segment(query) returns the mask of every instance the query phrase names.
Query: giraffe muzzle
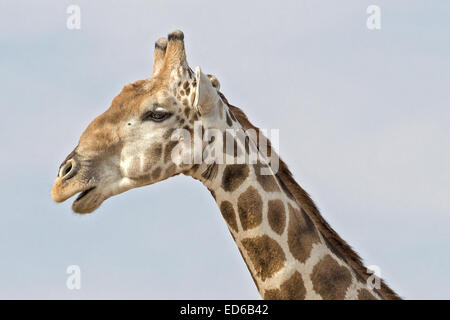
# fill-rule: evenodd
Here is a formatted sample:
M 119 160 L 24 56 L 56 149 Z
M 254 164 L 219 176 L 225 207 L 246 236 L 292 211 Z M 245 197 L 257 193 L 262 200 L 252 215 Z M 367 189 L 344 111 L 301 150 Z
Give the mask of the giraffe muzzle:
M 78 198 L 79 201 L 95 188 L 91 179 L 87 181 L 82 177 L 87 174 L 83 174 L 80 162 L 77 158 L 77 154 L 73 151 L 61 165 L 58 171 L 57 177 L 51 191 L 51 196 L 55 202 L 62 202 L 76 194 L 81 192 Z
M 125 191 L 135 186 L 133 181 L 126 182 L 129 180 L 123 181 L 118 167 L 114 158 L 100 159 L 82 154 L 77 147 L 63 162 L 59 168 L 57 176 L 52 188 L 51 193 L 52 199 L 57 203 L 63 202 L 76 195 L 72 205 L 72 210 L 77 213 L 90 213 L 97 209 L 102 203 L 106 199 L 114 195 Z

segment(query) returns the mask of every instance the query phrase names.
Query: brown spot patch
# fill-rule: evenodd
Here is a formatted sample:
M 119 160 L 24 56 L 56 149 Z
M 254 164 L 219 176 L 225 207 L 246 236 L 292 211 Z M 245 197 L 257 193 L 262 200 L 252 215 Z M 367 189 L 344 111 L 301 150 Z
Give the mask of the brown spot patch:
M 351 272 L 346 268 L 338 264 L 330 255 L 326 255 L 315 266 L 311 275 L 311 280 L 315 291 L 322 296 L 323 299 L 330 300 L 340 300 L 344 299 L 347 290 L 352 280 Z
M 268 201 L 268 220 L 271 227 L 275 232 L 281 235 L 283 233 L 286 223 L 286 219 L 285 208 L 283 202 L 280 200 L 272 200 Z
M 224 108 L 222 100 L 219 100 L 218 107 L 219 111 L 219 115 L 220 119 L 223 119 L 223 116 Z
M 232 121 L 227 111 L 226 116 L 226 121 L 229 127 L 233 126 L 232 125 Z
M 255 188 L 250 186 L 250 187 L 238 197 L 238 208 L 239 216 L 243 230 L 247 230 L 258 226 L 262 221 L 262 214 L 263 202 L 261 197 L 258 192 Z
M 162 149 L 163 147 L 161 143 L 157 143 L 150 149 L 149 156 L 151 157 L 152 161 L 152 162 L 156 162 L 160 160 L 162 155 Z
M 232 204 L 228 201 L 223 201 L 220 206 L 220 210 L 222 214 L 223 217 L 227 223 L 233 230 L 237 232 L 238 230 L 235 212 Z
M 166 167 L 166 176 L 171 176 L 175 174 L 176 172 L 176 168 L 175 164 L 171 164 L 167 169 Z
M 171 153 L 173 149 L 178 143 L 178 141 L 169 141 L 165 148 L 164 156 L 164 160 L 166 163 L 170 161 L 171 161 Z
M 262 172 L 266 173 L 267 172 L 269 167 L 260 163 L 253 165 L 257 180 L 266 192 L 273 192 L 280 191 L 280 190 L 276 181 L 273 175 L 267 175 L 261 174 Z M 262 168 L 267 168 L 263 171 Z
M 366 289 L 360 289 L 358 293 L 358 300 L 377 300 L 373 294 L 371 293 Z
M 265 291 L 264 299 L 273 300 L 304 300 L 306 293 L 306 289 L 302 277 L 300 273 L 296 271 L 293 275 L 280 286 L 280 289 L 273 289 Z
M 222 187 L 226 192 L 231 192 L 237 189 L 245 180 L 249 174 L 249 170 L 248 166 L 244 164 L 240 165 L 236 164 L 232 164 L 225 167 L 222 177 Z
M 245 151 L 248 156 L 250 153 L 250 138 L 247 134 L 245 137 L 244 145 L 245 147 Z M 254 151 L 253 148 L 252 151 Z
M 163 138 L 165 139 L 169 139 L 172 135 L 172 134 L 175 130 L 175 128 L 170 128 L 164 133 Z
M 160 177 L 161 171 L 162 171 L 160 167 L 155 168 L 152 172 L 152 178 L 156 180 L 157 179 Z
M 278 243 L 266 235 L 255 237 L 242 240 L 242 244 L 248 255 L 256 271 L 256 275 L 264 281 L 278 271 L 284 266 L 285 259 L 285 255 L 282 249 Z
M 266 290 L 264 294 L 264 300 L 282 300 L 284 299 L 282 295 L 280 290 L 278 289 L 268 289 L 270 290 Z
M 293 256 L 301 262 L 304 263 L 310 255 L 311 250 L 313 244 L 320 241 L 316 228 L 312 221 L 306 213 L 302 210 L 295 209 L 288 203 L 289 211 L 288 242 L 289 248 Z

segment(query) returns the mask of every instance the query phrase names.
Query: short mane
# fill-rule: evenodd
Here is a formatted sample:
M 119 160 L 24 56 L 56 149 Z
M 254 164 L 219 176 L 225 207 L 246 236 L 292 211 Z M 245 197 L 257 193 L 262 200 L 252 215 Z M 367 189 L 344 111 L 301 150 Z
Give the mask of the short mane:
M 371 274 L 368 274 L 364 265 L 360 257 L 333 229 L 322 216 L 315 204 L 307 192 L 296 182 L 286 164 L 278 156 L 279 162 L 279 169 L 276 176 L 281 186 L 291 194 L 297 203 L 309 216 L 314 222 L 320 232 L 328 243 L 337 254 L 343 258 L 356 273 L 366 281 Z M 259 138 L 260 134 L 259 128 L 255 126 L 250 122 L 245 114 L 241 109 L 230 104 L 223 94 L 219 92 L 220 97 L 228 106 L 245 130 L 254 129 Z M 401 298 L 380 278 L 381 287 L 379 291 L 375 289 L 383 298 L 396 300 Z M 267 150 L 269 155 L 276 152 L 271 147 L 270 140 L 261 134 L 261 138 L 266 140 Z

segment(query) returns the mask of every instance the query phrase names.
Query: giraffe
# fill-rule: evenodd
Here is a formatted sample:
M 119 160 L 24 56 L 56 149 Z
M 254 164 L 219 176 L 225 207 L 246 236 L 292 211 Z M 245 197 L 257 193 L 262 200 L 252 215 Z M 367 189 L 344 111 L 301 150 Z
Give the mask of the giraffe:
M 72 206 L 73 211 L 80 214 L 93 212 L 108 198 L 131 189 L 153 184 L 178 174 L 190 176 L 204 184 L 213 196 L 262 298 L 269 299 L 401 299 L 380 278 L 378 287 L 368 286 L 369 274 L 357 253 L 329 226 L 309 196 L 296 182 L 286 165 L 271 147 L 270 142 L 248 119 L 242 110 L 230 104 L 220 90 L 220 83 L 216 77 L 204 74 L 198 66 L 194 72 L 187 63 L 184 42 L 184 34 L 177 29 L 164 38 L 159 38 L 155 44 L 152 76 L 125 86 L 113 100 L 110 108 L 93 120 L 82 134 L 76 147 L 61 164 L 51 192 L 54 201 L 62 202 L 77 194 Z M 248 155 L 251 150 L 258 156 L 256 162 L 218 161 L 229 156 L 235 159 L 238 153 Z M 244 132 L 243 139 L 232 136 L 231 132 Z

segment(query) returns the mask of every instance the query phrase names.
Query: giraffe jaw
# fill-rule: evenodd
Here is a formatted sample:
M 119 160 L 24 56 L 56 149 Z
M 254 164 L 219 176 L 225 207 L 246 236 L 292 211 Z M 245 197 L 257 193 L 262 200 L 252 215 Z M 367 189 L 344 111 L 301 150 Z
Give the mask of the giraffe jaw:
M 80 214 L 84 214 L 91 213 L 100 207 L 103 202 L 109 198 L 127 191 L 134 188 L 146 185 L 134 180 L 126 178 L 119 179 L 119 181 L 99 184 L 85 189 L 80 193 L 74 201 L 72 205 L 72 210 L 76 213 Z
M 78 194 L 77 198 L 73 201 L 72 207 L 73 211 L 80 214 L 89 213 L 93 212 L 96 208 L 98 208 L 103 201 L 99 202 L 96 206 L 93 202 L 92 204 L 93 200 L 89 201 L 90 197 L 92 200 L 92 195 L 95 191 L 96 187 L 95 186 L 85 190 Z

